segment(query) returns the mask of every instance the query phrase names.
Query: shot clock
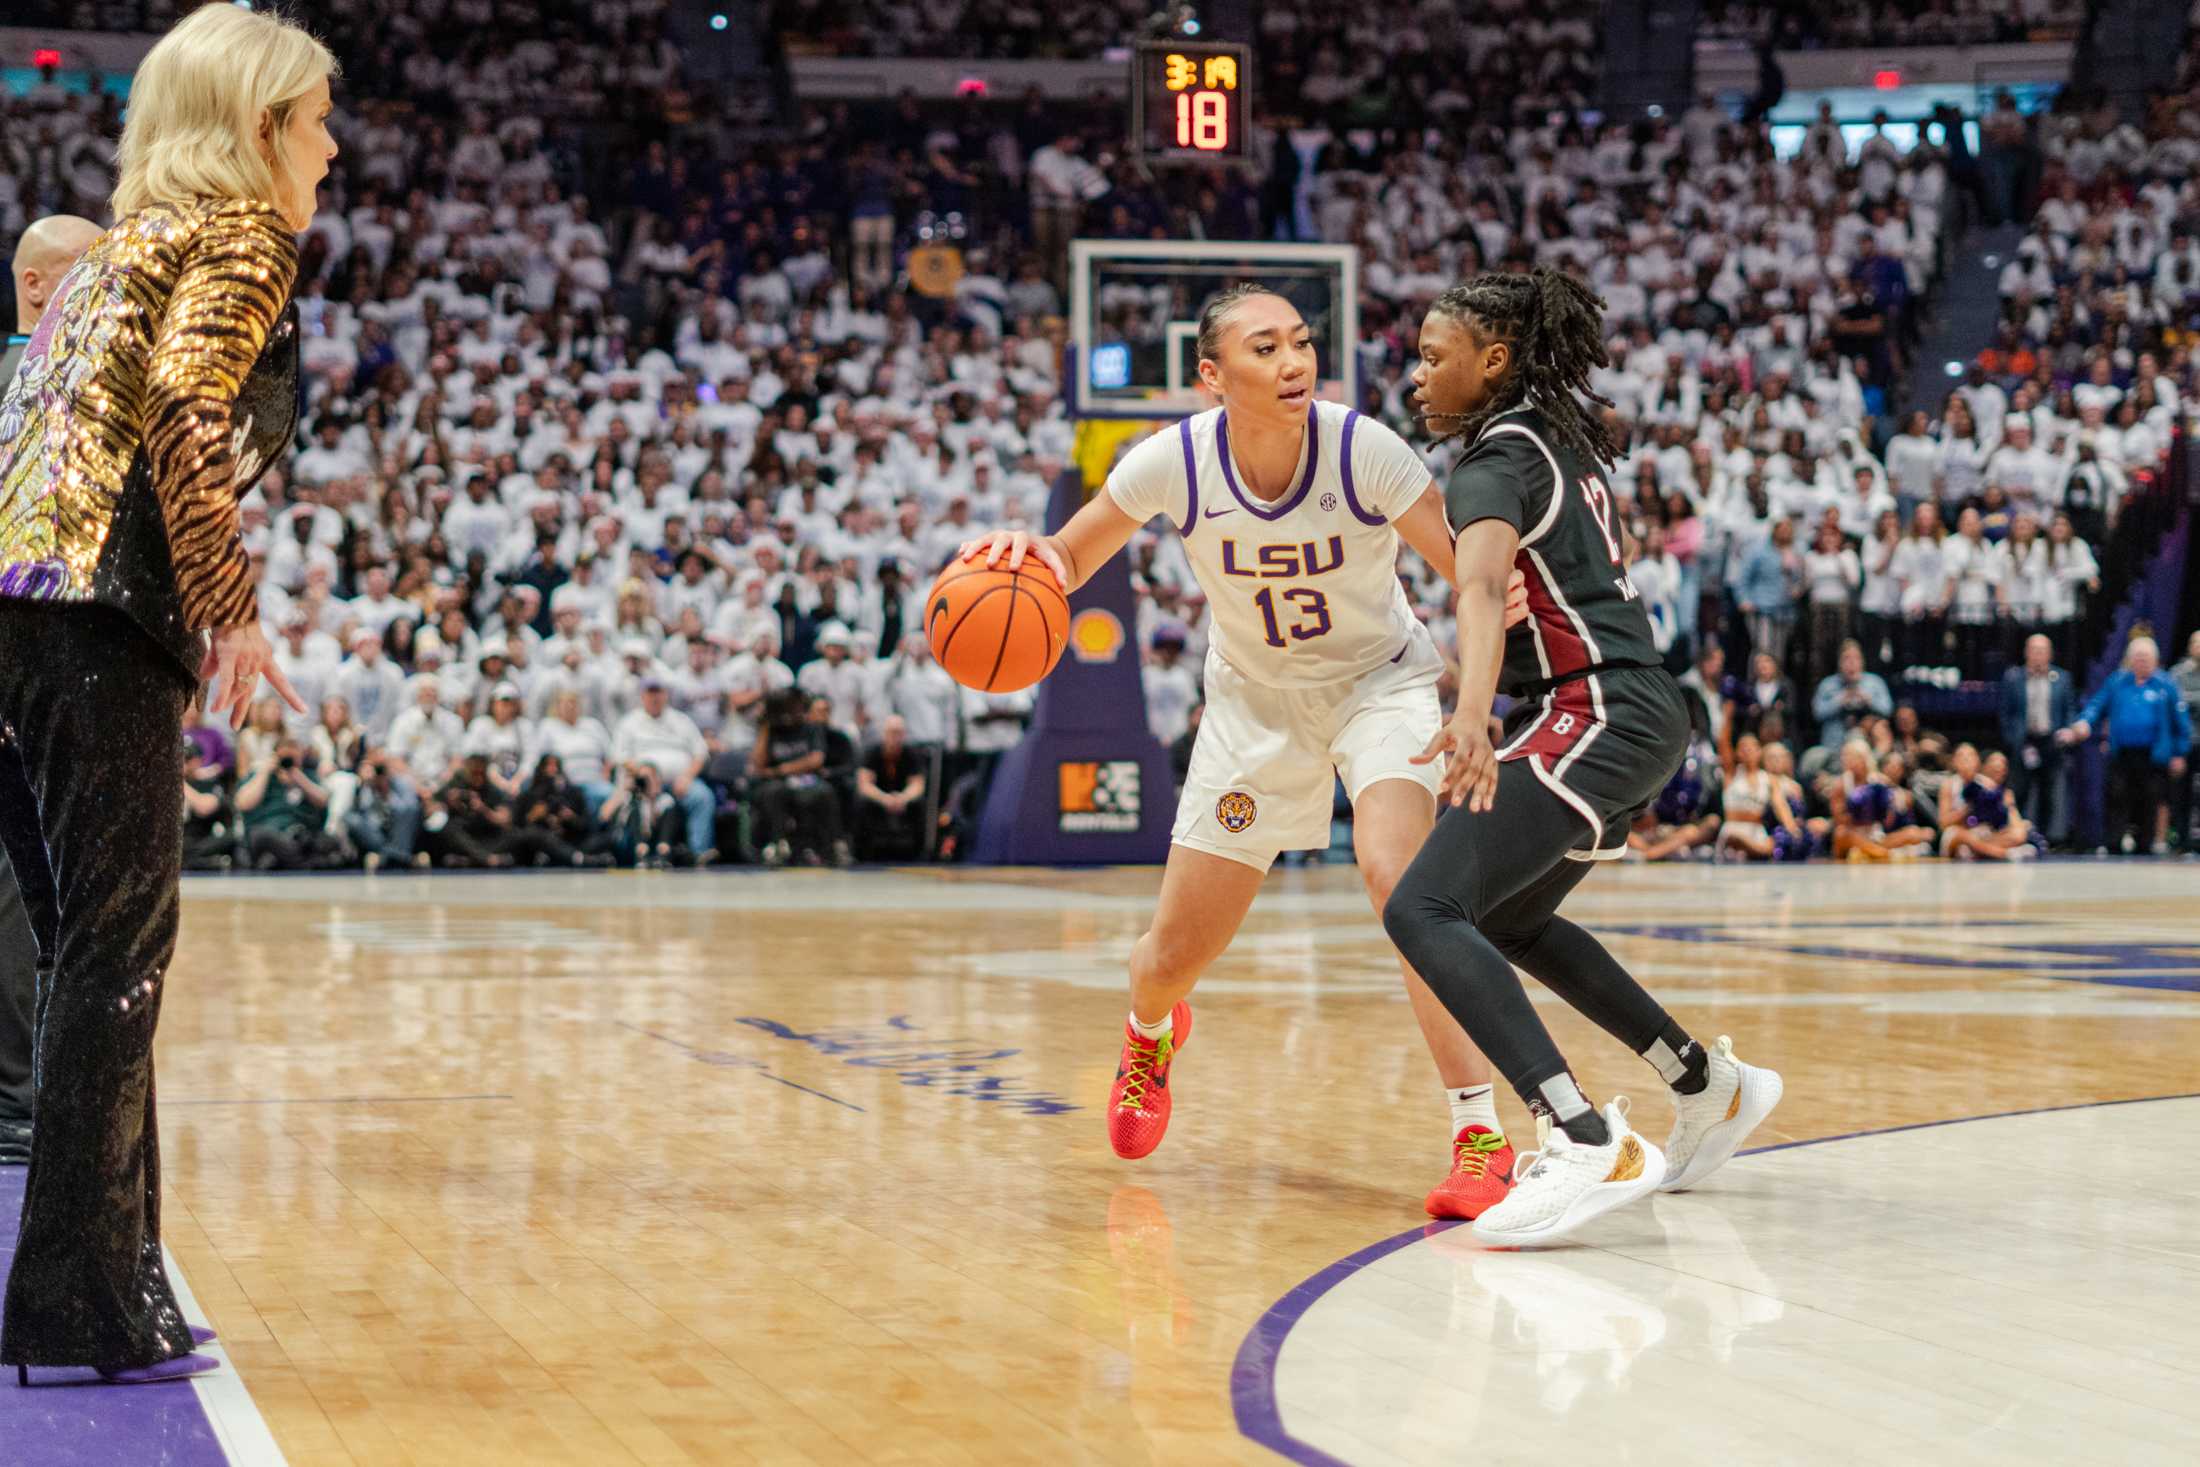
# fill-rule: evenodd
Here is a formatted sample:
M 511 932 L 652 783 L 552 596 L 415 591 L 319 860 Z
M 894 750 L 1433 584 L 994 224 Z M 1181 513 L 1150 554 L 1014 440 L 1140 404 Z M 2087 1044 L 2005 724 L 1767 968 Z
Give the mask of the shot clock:
M 1134 155 L 1150 162 L 1239 162 L 1249 157 L 1251 57 L 1246 45 L 1178 40 L 1140 42 L 1133 54 L 1131 147 Z

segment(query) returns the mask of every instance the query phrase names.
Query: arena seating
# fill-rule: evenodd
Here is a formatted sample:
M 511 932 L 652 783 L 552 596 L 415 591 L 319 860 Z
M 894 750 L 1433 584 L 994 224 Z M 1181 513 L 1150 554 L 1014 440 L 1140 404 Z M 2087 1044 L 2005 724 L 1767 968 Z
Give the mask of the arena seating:
M 1705 38 L 1745 40 L 1754 44 L 1771 43 L 1786 49 L 1886 46 L 1966 45 L 2073 38 L 2084 24 L 2088 8 L 2083 0 L 2034 0 L 2006 9 L 1938 0 L 1920 4 L 1883 0 L 1840 0 L 1831 4 L 1802 5 L 1763 0 L 1708 0 L 1698 31 Z
M 1404 387 L 1418 315 L 1446 285 L 1480 270 L 1559 264 L 1591 279 L 1610 306 L 1611 367 L 1600 375 L 1643 593 L 1672 666 L 1695 677 L 1719 765 L 1744 731 L 1787 745 L 1806 781 L 1833 769 L 1848 734 L 1931 764 L 1954 750 L 1893 708 L 1975 713 L 2038 629 L 2074 673 L 2105 655 L 2120 601 L 2168 533 L 2169 449 L 2196 397 L 2185 323 L 2200 292 L 2200 249 L 2189 232 L 2192 114 L 2166 106 L 2140 138 L 2050 123 L 2044 200 L 2002 282 L 2007 319 L 1945 408 L 1919 421 L 1900 413 L 1918 331 L 1945 272 L 1950 171 L 1938 150 L 1814 136 L 1791 160 L 1713 109 L 1589 128 L 1564 119 L 1595 73 L 1595 33 L 1580 6 L 1535 16 L 1499 2 L 1406 33 L 1386 105 L 1445 121 L 1443 133 L 1351 134 L 1368 25 L 1309 3 L 1264 8 L 1273 104 L 1305 126 L 1270 138 L 1263 177 L 1154 181 L 1112 158 L 1116 111 L 1003 102 L 812 109 L 787 134 L 738 143 L 684 118 L 691 98 L 651 0 L 506 5 L 460 0 L 427 23 L 403 5 L 330 22 L 358 58 L 336 126 L 345 151 L 306 241 L 299 297 L 309 401 L 297 456 L 246 501 L 247 542 L 264 561 L 263 615 L 298 685 L 345 701 L 297 720 L 268 703 L 237 748 L 208 729 L 199 781 L 223 803 L 196 824 L 200 864 L 844 859 L 885 849 L 857 766 L 893 718 L 923 756 L 915 850 L 964 851 L 991 760 L 1015 741 L 1029 699 L 957 690 L 924 653 L 913 597 L 961 540 L 997 525 L 1035 525 L 1071 447 L 1060 395 L 1060 261 L 1034 249 L 1026 180 L 1043 167 L 1091 168 L 1102 185 L 1080 228 L 1096 235 L 1349 240 L 1363 251 L 1363 409 L 1409 429 Z M 41 212 L 100 213 L 118 114 L 110 102 L 48 89 L 9 102 L 0 160 L 0 243 Z M 935 49 L 980 32 L 1022 55 L 1035 10 L 973 3 L 956 10 L 782 5 L 774 20 L 820 50 Z M 827 749 L 835 809 L 782 831 L 748 754 L 771 731 Z M 1164 631 L 1198 668 L 1205 609 L 1177 558 L 1140 547 L 1141 641 Z M 500 796 L 561 842 L 508 851 L 469 836 L 460 779 L 468 750 L 485 752 Z M 291 745 L 317 767 L 321 800 L 283 827 L 244 786 Z M 969 270 L 947 299 L 910 289 L 901 257 L 923 235 L 959 242 Z M 1478 78 L 1524 65 L 1501 41 L 1527 26 L 1532 84 L 1510 116 L 1489 111 Z M 1449 588 L 1408 553 L 1400 572 L 1443 645 L 1450 645 Z M 1046 35 L 1123 34 L 1122 5 L 1047 9 Z M 1839 648 L 1855 635 L 1880 693 L 1850 705 Z M 543 753 L 558 754 L 577 816 L 528 781 Z M 2026 550 L 2067 509 L 2081 549 Z

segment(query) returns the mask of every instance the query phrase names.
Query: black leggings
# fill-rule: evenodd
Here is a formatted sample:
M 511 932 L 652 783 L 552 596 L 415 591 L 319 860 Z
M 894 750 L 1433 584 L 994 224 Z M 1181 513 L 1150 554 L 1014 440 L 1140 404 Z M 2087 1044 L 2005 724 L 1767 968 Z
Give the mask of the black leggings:
M 1588 834 L 1584 818 L 1543 785 L 1522 759 L 1500 764 L 1496 801 L 1489 812 L 1446 809 L 1383 911 L 1385 927 L 1399 951 L 1524 1100 L 1568 1068 L 1512 969 L 1515 963 L 1638 1055 L 1662 1034 L 1669 1018 L 1663 1009 L 1590 933 L 1554 913 L 1595 864 L 1565 857 Z

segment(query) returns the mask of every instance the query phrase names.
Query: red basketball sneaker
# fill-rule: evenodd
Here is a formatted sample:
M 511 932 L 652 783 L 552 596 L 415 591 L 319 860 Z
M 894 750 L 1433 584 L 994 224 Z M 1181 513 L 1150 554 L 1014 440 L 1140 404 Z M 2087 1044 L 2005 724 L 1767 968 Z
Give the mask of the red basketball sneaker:
M 1427 1195 L 1424 1208 L 1432 1217 L 1472 1220 L 1504 1198 L 1511 1189 L 1515 1152 L 1503 1136 L 1477 1124 L 1462 1128 L 1455 1140 L 1455 1163 L 1451 1175 Z
M 1188 1040 L 1192 1016 L 1187 1002 L 1180 1002 L 1172 1008 L 1172 1034 L 1155 1041 L 1144 1038 L 1125 1020 L 1125 1040 L 1110 1098 L 1108 1116 L 1109 1137 L 1118 1155 L 1126 1159 L 1142 1159 L 1156 1148 L 1165 1134 L 1172 1106 L 1167 1074 L 1174 1057 Z

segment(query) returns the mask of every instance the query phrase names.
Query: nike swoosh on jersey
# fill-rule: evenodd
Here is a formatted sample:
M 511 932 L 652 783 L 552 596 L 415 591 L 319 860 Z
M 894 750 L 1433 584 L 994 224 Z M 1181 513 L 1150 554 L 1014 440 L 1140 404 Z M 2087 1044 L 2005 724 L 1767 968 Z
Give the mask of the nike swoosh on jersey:
M 1203 511 L 1202 518 L 1213 518 L 1237 512 L 1235 506 L 1227 506 L 1220 509 L 1208 508 Z

